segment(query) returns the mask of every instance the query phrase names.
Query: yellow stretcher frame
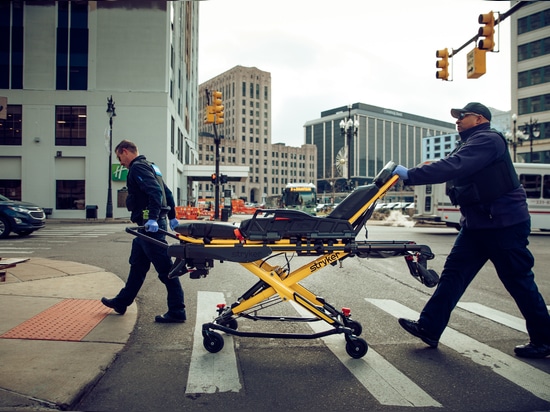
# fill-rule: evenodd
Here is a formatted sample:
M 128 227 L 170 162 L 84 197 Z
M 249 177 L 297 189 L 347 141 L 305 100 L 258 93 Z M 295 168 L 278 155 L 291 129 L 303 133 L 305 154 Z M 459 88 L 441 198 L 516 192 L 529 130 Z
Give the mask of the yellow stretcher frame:
M 213 321 L 202 325 L 203 345 L 211 353 L 219 352 L 223 347 L 223 336 L 215 330 L 238 336 L 296 339 L 313 339 L 334 334 L 345 334 L 346 350 L 352 358 L 360 358 L 368 352 L 368 343 L 359 336 L 363 329 L 359 322 L 352 320 L 349 309 L 337 309 L 299 283 L 311 275 L 350 256 L 370 257 L 404 256 L 412 275 L 431 288 L 437 283 L 437 273 L 426 268 L 426 261 L 434 257 L 429 247 L 409 241 L 356 241 L 352 239 L 321 240 L 317 239 L 298 244 L 286 238 L 270 242 L 263 240 L 249 240 L 236 237 L 232 239 L 222 238 L 205 239 L 180 234 L 166 234 L 179 240 L 179 245 L 166 245 L 169 255 L 177 258 L 174 266 L 184 273 L 187 256 L 206 256 L 200 271 L 205 274 L 212 268 L 214 260 L 236 262 L 260 279 L 230 306 L 218 305 L 218 315 Z M 286 333 L 248 332 L 238 331 L 237 318 L 264 320 L 303 322 L 324 321 L 333 328 L 322 332 L 306 334 Z M 399 179 L 391 174 L 395 165 L 389 164 L 383 170 L 387 175 L 375 178 L 375 183 L 378 188 L 374 196 L 368 199 L 349 217 L 348 222 L 358 231 L 368 218 L 376 203 Z M 278 303 L 294 301 L 312 314 L 313 318 L 270 316 L 258 316 L 258 311 Z M 267 260 L 275 254 L 296 253 L 300 256 L 314 256 L 313 260 L 292 271 L 283 267 L 270 265 Z M 156 241 L 133 228 L 127 228 L 127 232 L 151 241 Z

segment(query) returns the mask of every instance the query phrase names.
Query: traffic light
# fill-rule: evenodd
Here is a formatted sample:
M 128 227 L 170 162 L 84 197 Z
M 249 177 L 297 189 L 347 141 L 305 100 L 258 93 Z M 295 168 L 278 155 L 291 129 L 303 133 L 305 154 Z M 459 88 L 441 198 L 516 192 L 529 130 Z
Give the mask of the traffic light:
M 439 60 L 436 61 L 436 68 L 441 69 L 436 72 L 436 79 L 448 80 L 449 74 L 448 68 L 449 64 L 448 60 L 449 56 L 448 50 L 446 47 L 445 49 L 437 50 L 436 52 L 436 56 Z
M 477 21 L 485 26 L 480 27 L 478 31 L 478 35 L 484 37 L 478 41 L 478 48 L 482 50 L 492 51 L 495 45 L 494 38 L 495 29 L 494 28 L 495 24 L 494 15 L 492 11 L 490 13 L 484 14 L 480 14 Z
M 222 184 L 226 184 L 228 181 L 228 176 L 224 174 L 221 174 L 220 177 L 220 183 Z
M 212 174 L 211 175 L 211 180 L 212 184 L 217 184 L 217 175 L 218 174 L 214 173 Z
M 207 107 L 206 105 L 205 111 L 204 124 L 210 124 L 214 123 L 215 119 L 214 118 L 214 107 L 209 105 Z
M 212 94 L 213 105 L 215 114 L 215 124 L 223 124 L 224 122 L 224 107 L 222 103 L 222 92 L 218 91 L 213 91 Z

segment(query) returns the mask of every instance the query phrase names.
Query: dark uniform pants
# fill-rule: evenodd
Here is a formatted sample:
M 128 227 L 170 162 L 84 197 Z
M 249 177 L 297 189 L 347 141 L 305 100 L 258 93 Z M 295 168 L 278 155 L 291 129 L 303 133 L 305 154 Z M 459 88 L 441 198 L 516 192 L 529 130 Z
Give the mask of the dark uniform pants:
M 539 344 L 543 343 L 550 344 L 550 316 L 544 300 L 538 290 L 532 269 L 534 262 L 533 256 L 527 247 L 530 230 L 530 220 L 516 225 L 500 229 L 478 230 L 461 229 L 451 251 L 446 260 L 438 286 L 421 313 L 419 323 L 430 337 L 438 339 L 447 325 L 452 311 L 470 283 L 488 260 L 492 262 L 502 283 L 513 298 L 526 321 L 526 326 L 532 343 Z
M 172 265 L 172 259 L 166 254 L 166 249 L 161 246 L 135 236 L 132 243 L 132 247 L 129 262 L 131 267 L 125 287 L 119 293 L 115 299 L 128 306 L 133 302 L 143 284 L 152 263 L 156 271 L 161 282 L 165 285 L 167 292 L 167 304 L 169 313 L 177 317 L 185 314 L 184 294 L 179 277 L 168 279 L 169 271 Z M 154 233 L 144 232 L 149 236 L 166 243 L 164 234 L 157 232 Z M 158 221 L 160 229 L 166 230 L 166 220 L 163 218 Z

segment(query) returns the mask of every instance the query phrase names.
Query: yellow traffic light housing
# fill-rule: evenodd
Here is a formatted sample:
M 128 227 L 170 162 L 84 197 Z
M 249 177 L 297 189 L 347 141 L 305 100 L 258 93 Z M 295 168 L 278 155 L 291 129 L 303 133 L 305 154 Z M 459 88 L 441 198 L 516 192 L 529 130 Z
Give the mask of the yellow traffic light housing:
M 214 107 L 209 105 L 207 107 L 206 105 L 205 111 L 204 124 L 210 124 L 214 123 L 215 119 L 214 117 L 215 115 Z
M 436 52 L 436 56 L 439 60 L 436 61 L 436 68 L 441 69 L 436 72 L 436 79 L 448 80 L 449 74 L 448 68 L 449 64 L 448 60 L 449 56 L 448 50 L 446 47 L 445 49 L 437 50 Z
M 215 114 L 215 124 L 223 124 L 224 122 L 224 107 L 222 103 L 222 92 L 220 91 L 213 91 L 212 94 L 213 105 Z
M 494 39 L 495 27 L 495 21 L 493 12 L 485 14 L 480 14 L 477 21 L 485 26 L 480 27 L 478 31 L 479 36 L 483 37 L 478 43 L 479 49 L 489 51 L 493 51 L 495 44 Z
M 468 53 L 467 58 L 467 78 L 478 78 L 486 73 L 486 50 L 481 50 L 477 47 Z

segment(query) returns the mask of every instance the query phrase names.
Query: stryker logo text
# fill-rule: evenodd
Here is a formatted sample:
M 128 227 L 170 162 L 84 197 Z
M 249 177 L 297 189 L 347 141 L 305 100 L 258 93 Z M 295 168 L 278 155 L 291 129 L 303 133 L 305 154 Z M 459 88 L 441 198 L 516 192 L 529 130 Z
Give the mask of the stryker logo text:
M 319 261 L 317 261 L 310 266 L 310 271 L 313 272 L 319 269 L 321 269 L 334 262 L 337 261 L 341 253 L 340 252 L 336 252 L 332 254 L 327 256 L 323 259 Z

